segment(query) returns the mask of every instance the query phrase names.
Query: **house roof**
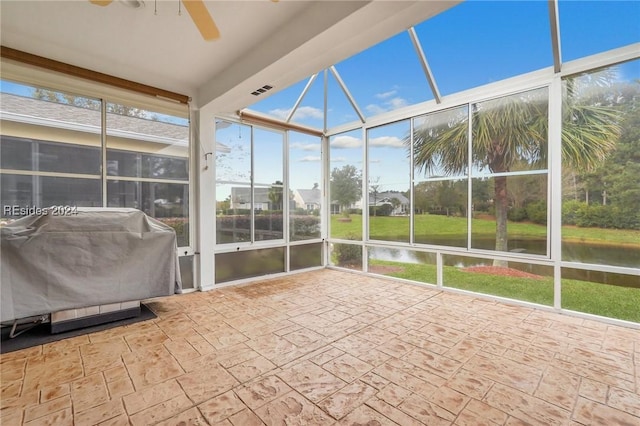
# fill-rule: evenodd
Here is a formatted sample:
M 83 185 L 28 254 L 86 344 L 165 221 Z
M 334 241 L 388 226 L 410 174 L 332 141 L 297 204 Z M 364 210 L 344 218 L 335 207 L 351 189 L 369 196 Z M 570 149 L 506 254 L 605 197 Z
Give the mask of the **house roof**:
M 320 189 L 298 189 L 296 190 L 302 199 L 305 204 L 320 204 L 321 200 L 321 193 Z
M 232 202 L 239 203 L 249 203 L 251 199 L 251 187 L 232 187 L 231 192 Z M 269 194 L 270 188 L 265 188 L 256 187 L 254 190 L 254 204 L 261 203 L 270 203 Z
M 379 192 L 375 194 L 376 203 L 382 202 L 386 200 L 390 201 L 392 199 L 396 199 L 402 204 L 409 204 L 410 202 L 408 198 L 403 194 L 399 192 L 389 191 L 385 191 L 383 192 Z M 369 199 L 370 204 L 374 204 L 374 194 L 370 192 Z
M 101 134 L 101 114 L 99 110 L 81 107 L 6 93 L 0 93 L 0 115 L 3 120 L 33 124 L 97 134 Z M 133 139 L 187 146 L 188 144 L 189 130 L 188 126 L 169 123 L 146 118 L 128 116 L 112 113 L 107 113 L 107 132 L 111 135 Z

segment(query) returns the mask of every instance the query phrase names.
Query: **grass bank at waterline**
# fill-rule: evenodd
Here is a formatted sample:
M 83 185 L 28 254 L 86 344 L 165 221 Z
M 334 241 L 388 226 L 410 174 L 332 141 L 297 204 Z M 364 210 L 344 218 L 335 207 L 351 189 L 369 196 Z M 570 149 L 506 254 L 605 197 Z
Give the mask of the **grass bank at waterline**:
M 535 303 L 549 306 L 553 305 L 553 278 L 544 276 L 518 276 L 517 270 L 514 277 L 508 268 L 499 273 L 472 272 L 467 268 L 444 266 L 443 273 L 443 282 L 444 286 Z M 636 322 L 640 322 L 640 289 L 576 280 L 562 279 L 562 308 L 566 309 Z M 370 272 L 420 282 L 436 284 L 436 266 L 431 264 L 422 264 L 375 260 L 369 260 Z

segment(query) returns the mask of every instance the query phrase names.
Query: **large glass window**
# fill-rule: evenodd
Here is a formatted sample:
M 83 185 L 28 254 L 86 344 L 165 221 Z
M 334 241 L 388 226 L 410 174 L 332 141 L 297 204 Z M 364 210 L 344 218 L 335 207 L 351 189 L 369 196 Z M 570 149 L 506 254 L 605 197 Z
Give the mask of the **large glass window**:
M 563 195 L 562 218 L 563 260 L 574 262 L 635 267 L 640 266 L 640 185 L 640 139 L 637 134 L 640 123 L 640 111 L 638 103 L 640 96 L 640 60 L 629 63 L 584 74 L 564 80 L 563 125 L 562 149 L 563 153 Z
M 266 130 L 219 119 L 216 124 L 216 243 L 220 244 L 284 239 L 283 227 L 284 223 L 283 215 L 285 207 L 294 200 L 291 192 L 285 195 L 284 174 L 284 136 L 282 132 Z
M 546 175 L 526 175 L 484 178 L 473 178 L 472 183 L 472 202 L 475 210 L 472 222 L 471 247 L 486 250 L 507 251 L 513 253 L 520 253 L 546 255 L 547 251 L 547 205 L 546 201 L 547 189 L 547 182 Z M 506 212 L 506 219 L 498 211 L 501 207 L 495 197 L 495 193 L 502 190 L 507 187 Z
M 546 241 L 547 195 L 546 191 L 548 122 L 548 90 L 544 88 L 478 103 L 472 105 L 472 166 L 471 170 L 474 217 L 471 228 L 472 235 L 471 247 L 506 252 L 521 252 L 528 249 L 523 248 L 518 240 L 525 240 L 541 244 L 542 248 L 528 252 L 536 254 L 547 254 Z M 527 220 L 527 226 L 523 227 L 514 225 L 511 219 Z M 494 240 L 491 244 L 486 243 L 487 238 Z
M 256 241 L 271 240 L 280 240 L 284 238 L 283 229 L 283 214 L 285 206 L 293 198 L 291 193 L 285 194 L 283 163 L 284 138 L 281 132 L 270 131 L 254 127 L 253 138 L 253 144 L 254 166 L 253 170 L 254 182 L 253 206 L 255 217 L 254 221 L 255 225 L 254 233 Z
M 129 207 L 136 208 L 172 227 L 176 232 L 179 246 L 189 246 L 189 131 L 187 119 L 181 118 L 122 104 L 107 103 L 107 206 L 112 207 Z
M 315 136 L 289 131 L 289 180 L 293 199 L 290 204 L 290 240 L 294 241 L 321 238 L 322 186 L 321 138 Z
M 629 300 L 636 308 L 640 303 L 638 276 L 606 273 L 591 269 L 585 265 L 617 266 L 636 269 L 640 267 L 640 156 L 640 138 L 637 131 L 640 126 L 640 61 L 634 61 L 568 78 L 563 81 L 562 160 L 562 259 L 567 262 L 580 263 L 581 268 L 563 268 L 562 303 L 564 307 L 625 319 L 639 320 L 626 306 Z
M 99 100 L 68 93 L 10 82 L 2 80 L 1 87 L 0 118 L 2 122 L 0 140 L 1 175 L 2 185 L 1 199 L 4 206 L 34 207 L 43 208 L 55 205 L 93 207 L 102 205 L 101 162 L 101 104 Z M 2 216 L 6 220 L 11 211 L 3 209 Z
M 362 182 L 362 161 L 363 151 L 362 131 L 358 129 L 353 131 L 331 136 L 329 141 L 330 145 L 330 189 L 329 196 L 331 212 L 331 238 L 337 238 L 362 240 L 362 209 L 363 205 Z
M 250 126 L 220 120 L 216 122 L 216 242 L 220 244 L 238 242 L 250 242 L 252 233 L 251 218 L 252 201 L 251 192 L 251 148 L 252 130 Z
M 468 107 L 464 106 L 414 118 L 413 150 L 414 154 L 414 242 L 418 243 L 462 247 L 467 247 L 468 181 Z
M 179 246 L 189 246 L 189 122 L 184 118 L 120 104 L 106 102 L 107 118 L 106 167 L 103 171 L 102 146 L 102 101 L 74 94 L 10 82 L 2 81 L 0 157 L 2 172 L 2 205 L 45 207 L 53 205 L 64 205 L 86 207 L 100 207 L 105 206 L 138 208 L 176 229 Z M 106 178 L 107 194 L 103 197 L 103 183 Z
M 471 147 L 469 147 L 469 106 L 463 106 L 414 118 L 413 148 L 414 169 L 414 242 L 419 243 L 542 255 L 547 255 L 547 144 L 548 112 L 547 89 L 543 88 L 482 102 L 471 104 Z M 469 210 L 472 214 L 470 242 L 468 234 Z
M 410 242 L 410 167 L 410 146 L 405 139 L 406 135 L 410 133 L 410 120 L 399 122 L 367 130 L 368 162 L 369 169 L 368 183 L 369 239 L 405 242 Z

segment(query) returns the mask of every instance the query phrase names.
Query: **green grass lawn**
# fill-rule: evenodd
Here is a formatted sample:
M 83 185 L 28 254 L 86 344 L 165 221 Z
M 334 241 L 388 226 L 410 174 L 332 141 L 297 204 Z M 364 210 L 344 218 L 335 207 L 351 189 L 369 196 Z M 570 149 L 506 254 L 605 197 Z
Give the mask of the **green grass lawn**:
M 640 288 L 624 287 L 570 279 L 562 279 L 562 308 L 631 321 L 640 322 Z M 469 272 L 453 266 L 444 266 L 443 275 L 445 286 L 549 306 L 553 306 L 553 277 L 544 277 L 540 279 L 511 277 Z M 450 217 L 435 215 L 418 215 L 414 222 L 416 241 L 420 242 L 420 238 L 430 238 L 432 243 L 460 241 L 462 247 L 466 247 L 466 218 Z M 640 231 L 591 228 L 563 227 L 563 241 L 591 244 L 640 247 Z M 373 272 L 419 282 L 436 284 L 436 266 L 432 264 L 418 264 L 370 259 Z M 389 241 L 409 242 L 410 217 L 370 217 L 371 238 Z M 351 222 L 338 221 L 339 216 L 331 216 L 331 238 L 362 239 L 362 215 L 350 215 Z M 529 223 L 509 222 L 508 229 L 510 238 L 527 239 L 545 239 L 547 231 L 545 226 Z M 495 221 L 488 219 L 472 219 L 473 238 L 491 238 L 495 236 Z
M 562 308 L 636 322 L 640 322 L 640 289 L 574 280 L 562 279 Z M 526 301 L 549 306 L 553 306 L 553 279 L 549 277 L 544 277 L 540 279 L 511 277 L 468 272 L 454 266 L 444 266 L 443 277 L 445 286 L 518 300 Z M 436 284 L 436 266 L 428 264 L 419 264 L 374 260 L 370 260 L 369 264 L 373 267 L 374 271 L 376 266 L 381 266 L 389 268 L 389 272 L 381 272 L 385 275 L 421 282 Z
M 596 244 L 606 244 L 640 246 L 640 231 L 593 228 L 580 228 L 572 226 L 562 227 L 563 241 L 568 242 L 580 242 Z M 423 236 L 429 236 L 435 239 L 460 238 L 465 238 L 467 226 L 466 218 L 435 215 L 415 215 L 415 230 L 416 238 Z M 393 216 L 371 217 L 370 222 L 371 238 L 390 241 L 409 242 L 410 222 L 409 217 Z M 341 222 L 337 220 L 343 216 L 337 215 L 331 215 L 331 238 L 362 238 L 362 215 L 350 215 L 351 222 Z M 538 239 L 546 237 L 546 226 L 531 223 L 517 222 L 509 222 L 508 229 L 510 237 Z M 482 238 L 495 236 L 495 221 L 486 219 L 472 219 L 472 226 L 473 237 Z

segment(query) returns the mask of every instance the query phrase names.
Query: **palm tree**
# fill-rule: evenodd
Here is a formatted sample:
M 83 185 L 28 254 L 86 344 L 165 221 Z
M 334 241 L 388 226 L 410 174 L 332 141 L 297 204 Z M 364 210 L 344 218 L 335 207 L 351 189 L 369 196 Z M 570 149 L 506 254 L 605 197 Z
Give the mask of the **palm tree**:
M 477 170 L 488 169 L 492 174 L 496 174 L 525 169 L 547 169 L 548 104 L 546 88 L 531 91 L 472 105 L 472 169 Z M 574 86 L 565 98 L 563 109 L 562 151 L 564 164 L 583 169 L 588 167 L 592 168 L 604 160 L 609 152 L 615 147 L 615 142 L 620 133 L 617 123 L 617 112 L 611 108 L 578 102 L 577 90 Z M 423 172 L 427 175 L 437 174 L 449 176 L 467 175 L 468 166 L 468 110 L 464 107 L 425 116 L 424 122 L 416 126 L 413 136 L 414 163 L 418 172 Z M 508 196 L 507 187 L 507 176 L 494 176 L 494 200 L 496 224 L 496 251 L 508 251 L 507 226 Z M 410 147 L 410 136 L 404 142 Z
M 270 210 L 283 210 L 283 183 L 278 180 L 270 187 L 268 193 L 268 197 L 270 201 Z

